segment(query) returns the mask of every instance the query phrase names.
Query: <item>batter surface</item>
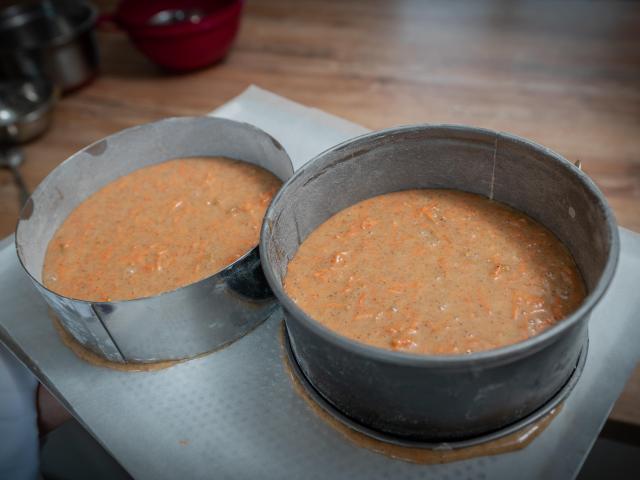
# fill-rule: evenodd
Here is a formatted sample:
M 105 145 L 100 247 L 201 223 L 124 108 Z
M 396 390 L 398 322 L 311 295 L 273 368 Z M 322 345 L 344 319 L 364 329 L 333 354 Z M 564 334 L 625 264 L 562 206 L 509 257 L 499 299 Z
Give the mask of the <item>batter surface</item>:
M 46 287 L 60 294 L 77 299 L 96 301 L 124 300 L 151 296 L 187 285 L 211 275 L 239 258 L 258 243 L 260 226 L 267 206 L 282 182 L 270 172 L 248 163 L 218 157 L 178 159 L 139 169 L 114 181 L 95 193 L 77 207 L 62 224 L 48 244 L 42 276 Z
M 480 196 L 459 191 L 422 189 L 397 192 L 370 198 L 337 213 L 309 235 L 289 264 L 284 289 L 302 309 L 325 326 L 349 338 L 383 348 L 426 354 L 461 354 L 491 349 L 520 341 L 544 331 L 576 309 L 586 296 L 582 279 L 569 252 L 551 232 L 527 216 L 507 206 Z

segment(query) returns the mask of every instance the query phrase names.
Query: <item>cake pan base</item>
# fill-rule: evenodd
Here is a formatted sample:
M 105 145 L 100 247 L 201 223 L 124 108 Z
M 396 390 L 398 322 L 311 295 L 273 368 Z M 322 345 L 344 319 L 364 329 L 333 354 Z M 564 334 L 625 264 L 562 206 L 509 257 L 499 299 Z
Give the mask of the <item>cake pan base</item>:
M 581 375 L 585 365 L 588 352 L 588 337 L 583 345 L 573 372 L 567 381 L 557 393 L 538 409 L 521 419 L 502 428 L 486 434 L 454 441 L 444 442 L 434 442 L 416 441 L 390 435 L 373 429 L 350 418 L 335 407 L 317 390 L 312 385 L 301 370 L 293 352 L 284 324 L 283 342 L 292 372 L 306 393 L 314 401 L 327 413 L 349 428 L 379 441 L 409 448 L 420 448 L 436 450 L 444 450 L 466 448 L 487 443 L 517 432 L 542 419 L 549 414 L 564 401 L 573 389 Z

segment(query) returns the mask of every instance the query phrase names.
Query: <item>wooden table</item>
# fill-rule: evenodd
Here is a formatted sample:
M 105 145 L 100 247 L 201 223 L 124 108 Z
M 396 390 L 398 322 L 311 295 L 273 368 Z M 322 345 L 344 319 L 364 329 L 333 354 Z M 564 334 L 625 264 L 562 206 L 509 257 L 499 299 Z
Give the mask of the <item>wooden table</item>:
M 185 75 L 168 75 L 151 64 L 119 33 L 100 33 L 98 37 L 102 58 L 100 76 L 88 88 L 63 98 L 56 109 L 54 125 L 45 136 L 24 148 L 27 159 L 22 172 L 32 189 L 59 163 L 84 145 L 124 128 L 168 116 L 205 114 L 253 83 L 304 104 L 317 107 L 374 129 L 417 122 L 466 124 L 511 132 L 544 144 L 573 161 L 581 159 L 584 169 L 607 195 L 621 225 L 640 232 L 640 28 L 640 4 L 611 2 L 513 2 L 505 1 L 469 2 L 297 0 L 248 0 L 238 41 L 225 62 L 208 69 Z M 18 212 L 17 192 L 7 171 L 0 171 L 0 237 L 13 232 Z M 640 370 L 614 410 L 613 418 L 640 423 Z M 112 8 L 113 0 L 97 2 L 103 7 Z

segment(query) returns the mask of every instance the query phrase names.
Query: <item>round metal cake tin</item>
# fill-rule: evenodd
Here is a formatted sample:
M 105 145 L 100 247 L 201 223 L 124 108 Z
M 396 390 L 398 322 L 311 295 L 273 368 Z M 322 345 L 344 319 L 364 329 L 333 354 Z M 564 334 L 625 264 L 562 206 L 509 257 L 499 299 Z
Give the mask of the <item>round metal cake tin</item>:
M 325 151 L 300 170 L 282 187 L 267 211 L 261 233 L 260 250 L 265 276 L 285 310 L 285 319 L 291 347 L 301 371 L 318 392 L 339 411 L 352 420 L 379 432 L 417 442 L 452 442 L 481 436 L 498 430 L 530 415 L 560 391 L 574 371 L 581 349 L 587 338 L 588 316 L 610 284 L 619 256 L 619 240 L 615 219 L 602 194 L 585 173 L 559 155 L 542 146 L 508 134 L 468 127 L 419 125 L 402 127 L 363 135 Z M 506 347 L 464 355 L 439 356 L 413 354 L 382 349 L 356 342 L 328 329 L 301 310 L 284 292 L 282 284 L 289 263 L 306 237 L 333 214 L 360 201 L 380 194 L 414 188 L 448 188 L 480 194 L 521 210 L 550 229 L 570 250 L 584 278 L 589 295 L 575 312 L 540 335 Z
M 244 161 L 264 168 L 284 181 L 291 176 L 293 169 L 290 159 L 280 144 L 266 133 L 248 124 L 224 119 L 207 117 L 176 117 L 127 129 L 105 138 L 77 152 L 51 172 L 37 188 L 22 209 L 15 240 L 19 260 L 35 285 L 64 327 L 81 344 L 110 361 L 121 362 L 148 362 L 187 358 L 221 347 L 242 336 L 264 320 L 278 305 L 263 275 L 257 246 L 233 263 L 215 274 L 193 284 L 151 297 L 123 301 L 93 302 L 65 297 L 46 288 L 42 282 L 42 269 L 48 243 L 65 218 L 84 200 L 106 184 L 137 169 L 180 157 L 221 156 Z

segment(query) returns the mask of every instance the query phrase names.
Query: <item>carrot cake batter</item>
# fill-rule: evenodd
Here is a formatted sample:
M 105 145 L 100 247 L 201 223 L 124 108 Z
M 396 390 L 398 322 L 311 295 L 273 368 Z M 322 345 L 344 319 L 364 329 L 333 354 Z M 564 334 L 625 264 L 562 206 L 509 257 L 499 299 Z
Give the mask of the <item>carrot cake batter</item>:
M 550 231 L 527 216 L 507 206 L 478 195 L 458 191 L 419 189 L 392 193 L 370 198 L 337 213 L 309 235 L 289 264 L 283 287 L 293 300 L 314 319 L 346 337 L 381 348 L 426 354 L 462 354 L 491 349 L 514 343 L 540 333 L 574 311 L 586 296 L 583 281 L 569 252 Z
M 210 276 L 242 256 L 258 243 L 260 226 L 268 204 L 281 184 L 280 180 L 268 171 L 248 163 L 218 157 L 177 159 L 139 169 L 110 183 L 81 203 L 66 219 L 49 242 L 43 269 L 44 285 L 55 292 L 71 298 L 92 301 L 113 301 L 147 297 L 178 288 Z

